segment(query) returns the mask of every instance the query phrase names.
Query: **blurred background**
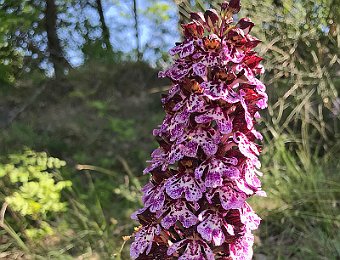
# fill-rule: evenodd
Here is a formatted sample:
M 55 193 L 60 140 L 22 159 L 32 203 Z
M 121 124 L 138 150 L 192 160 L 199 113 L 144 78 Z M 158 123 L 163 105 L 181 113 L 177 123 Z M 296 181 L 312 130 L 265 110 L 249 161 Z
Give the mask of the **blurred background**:
M 129 259 L 129 237 L 136 225 L 128 216 L 141 205 L 139 190 L 148 179 L 141 174 L 151 151 L 157 146 L 152 137 L 152 129 L 162 122 L 164 114 L 159 97 L 170 87 L 170 81 L 157 79 L 157 72 L 171 63 L 167 50 L 181 39 L 180 24 L 187 21 L 188 13 L 217 5 L 218 1 L 188 0 L 182 1 L 158 0 L 0 0 L 0 251 L 0 259 Z M 248 15 L 255 23 L 254 35 L 264 42 L 256 49 L 264 58 L 266 73 L 262 79 L 268 87 L 269 108 L 263 112 L 259 127 L 265 137 L 262 157 L 263 185 L 268 194 L 268 198 L 254 198 L 250 202 L 264 221 L 256 234 L 255 259 L 340 259 L 340 134 L 339 130 L 340 108 L 340 0 L 268 0 L 258 1 L 242 0 L 242 11 L 235 19 Z

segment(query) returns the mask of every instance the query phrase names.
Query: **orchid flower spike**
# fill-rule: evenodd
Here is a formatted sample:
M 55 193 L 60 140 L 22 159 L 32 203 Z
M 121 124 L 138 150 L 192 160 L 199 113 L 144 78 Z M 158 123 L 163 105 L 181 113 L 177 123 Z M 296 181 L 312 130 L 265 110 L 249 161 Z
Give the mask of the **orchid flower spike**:
M 261 150 L 257 142 L 263 138 L 255 129 L 256 119 L 260 117 L 259 111 L 267 106 L 267 97 L 264 84 L 256 77 L 265 71 L 260 64 L 262 59 L 252 50 L 261 42 L 249 34 L 254 24 L 247 18 L 240 19 L 235 25 L 232 16 L 240 10 L 239 0 L 222 3 L 220 12 L 210 9 L 204 13 L 191 13 L 191 22 L 183 26 L 185 39 L 169 51 L 175 59 L 173 65 L 164 71 L 160 72 L 158 76 L 169 78 L 173 83 L 168 93 L 161 98 L 166 114 L 163 122 L 153 133 L 160 146 L 151 154 L 148 167 L 143 171 L 152 177 L 142 190 L 144 207 L 133 214 L 132 218 L 139 221 L 141 226 L 134 234 L 134 241 L 131 246 L 130 254 L 132 259 L 157 259 L 202 260 L 225 259 L 244 260 L 251 259 L 254 237 L 251 232 L 259 227 L 260 219 L 246 201 L 250 196 L 257 195 L 265 196 L 265 192 L 261 190 L 259 154 Z

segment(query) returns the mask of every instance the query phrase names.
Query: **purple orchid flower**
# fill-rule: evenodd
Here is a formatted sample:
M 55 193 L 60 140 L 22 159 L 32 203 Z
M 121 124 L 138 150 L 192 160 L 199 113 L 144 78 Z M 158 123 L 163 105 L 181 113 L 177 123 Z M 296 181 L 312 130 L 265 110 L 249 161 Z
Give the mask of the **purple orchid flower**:
M 175 60 L 173 66 L 159 73 L 159 77 L 167 77 L 174 83 L 167 94 L 161 98 L 166 115 L 161 125 L 152 132 L 160 145 L 151 155 L 148 167 L 143 172 L 151 175 L 150 182 L 144 186 L 142 200 L 144 207 L 133 213 L 132 218 L 138 220 L 142 226 L 134 233 L 135 239 L 131 246 L 131 258 L 140 260 L 153 259 L 206 260 L 221 259 L 252 260 L 254 237 L 251 232 L 258 228 L 261 219 L 256 215 L 246 201 L 252 195 L 266 196 L 261 188 L 259 155 L 261 150 L 257 142 L 262 140 L 262 135 L 255 129 L 256 121 L 260 116 L 259 111 L 267 107 L 266 86 L 256 77 L 265 71 L 260 63 L 262 59 L 253 50 L 260 41 L 249 34 L 254 24 L 247 18 L 239 19 L 237 23 L 233 23 L 233 15 L 241 9 L 240 0 L 232 0 L 221 4 L 220 12 L 210 9 L 204 13 L 191 13 L 191 23 L 183 25 L 185 39 L 169 51 Z

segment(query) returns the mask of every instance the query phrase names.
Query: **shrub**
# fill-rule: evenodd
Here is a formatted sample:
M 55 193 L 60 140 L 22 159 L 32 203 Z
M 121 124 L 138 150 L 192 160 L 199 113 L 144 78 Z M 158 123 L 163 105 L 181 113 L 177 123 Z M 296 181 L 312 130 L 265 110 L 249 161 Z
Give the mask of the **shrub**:
M 53 232 L 47 221 L 56 213 L 61 212 L 66 210 L 66 203 L 61 201 L 61 192 L 65 187 L 70 187 L 72 183 L 69 181 L 56 180 L 60 168 L 65 166 L 65 162 L 56 158 L 50 157 L 44 152 L 37 152 L 27 149 L 21 154 L 10 154 L 7 162 L 0 164 L 0 186 L 1 190 L 0 197 L 13 213 L 23 218 L 24 222 L 20 223 L 17 222 L 13 223 L 14 229 L 17 227 L 25 227 L 25 236 L 33 239 L 40 238 Z

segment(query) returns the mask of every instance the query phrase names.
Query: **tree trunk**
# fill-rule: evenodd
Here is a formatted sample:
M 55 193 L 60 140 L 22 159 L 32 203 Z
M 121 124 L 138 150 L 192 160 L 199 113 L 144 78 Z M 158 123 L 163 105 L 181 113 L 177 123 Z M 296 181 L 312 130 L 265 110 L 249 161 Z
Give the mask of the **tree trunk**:
M 140 39 L 139 30 L 138 17 L 137 0 L 133 0 L 133 5 L 134 23 L 135 32 L 136 46 L 136 53 L 137 59 L 139 62 L 142 58 L 142 55 L 140 45 Z
M 54 0 L 46 0 L 45 19 L 45 23 L 48 41 L 48 47 L 49 55 L 50 59 L 53 64 L 56 78 L 62 77 L 64 74 L 64 68 L 72 68 L 64 56 L 60 41 L 57 34 L 57 7 Z
M 106 23 L 105 20 L 102 3 L 101 0 L 96 0 L 97 10 L 99 15 L 101 26 L 103 39 L 105 46 L 106 44 L 106 49 L 112 52 L 113 52 L 113 48 L 110 41 L 110 33 Z

